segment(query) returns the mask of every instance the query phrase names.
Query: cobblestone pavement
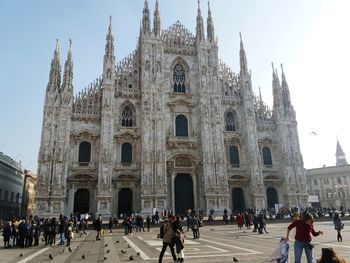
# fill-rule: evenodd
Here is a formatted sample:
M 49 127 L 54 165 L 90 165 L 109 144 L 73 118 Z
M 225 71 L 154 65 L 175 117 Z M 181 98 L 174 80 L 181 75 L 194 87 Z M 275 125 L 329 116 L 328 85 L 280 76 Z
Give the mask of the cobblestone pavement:
M 86 263 L 95 262 L 112 262 L 116 263 L 121 262 L 157 262 L 162 244 L 161 240 L 157 239 L 159 228 L 152 228 L 150 232 L 136 232 L 128 236 L 124 236 L 121 230 L 114 230 L 112 234 L 107 234 L 102 237 L 100 241 L 95 241 L 95 234 L 92 230 L 87 236 L 81 237 L 77 237 L 72 240 L 71 247 L 71 253 L 66 246 L 45 247 L 43 244 L 38 247 L 23 249 L 0 249 L 0 262 L 4 263 L 51 262 L 59 263 L 64 262 L 82 262 Z M 193 240 L 191 231 L 186 233 L 185 250 L 185 262 L 216 262 L 220 263 L 229 262 L 233 262 L 232 258 L 235 257 L 241 262 L 268 262 L 269 256 L 278 243 L 279 239 L 285 235 L 287 224 L 281 223 L 276 224 L 268 224 L 267 228 L 270 233 L 260 235 L 252 232 L 248 229 L 238 231 L 237 226 L 230 225 L 214 226 L 206 226 L 200 229 L 201 233 L 200 239 Z M 314 239 L 316 245 L 315 250 L 316 257 L 320 257 L 321 247 L 331 247 L 348 260 L 350 260 L 350 228 L 345 221 L 345 228 L 343 232 L 343 238 L 344 242 L 341 243 L 336 241 L 336 233 L 331 222 L 319 222 L 315 224 L 315 230 L 323 230 L 325 235 Z M 169 249 L 164 257 L 163 262 L 172 262 Z M 291 245 L 290 262 L 293 262 L 293 240 L 291 240 Z M 49 253 L 53 257 L 53 261 L 49 259 Z M 129 260 L 131 255 L 134 260 Z M 23 256 L 19 256 L 22 252 Z M 302 262 L 306 262 L 304 258 Z

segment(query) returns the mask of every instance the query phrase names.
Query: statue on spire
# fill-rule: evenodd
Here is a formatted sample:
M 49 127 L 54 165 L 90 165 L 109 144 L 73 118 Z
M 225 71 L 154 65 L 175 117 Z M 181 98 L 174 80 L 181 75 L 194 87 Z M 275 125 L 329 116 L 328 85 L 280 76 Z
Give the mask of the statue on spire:
M 248 73 L 248 69 L 246 53 L 244 47 L 242 37 L 241 31 L 239 34 L 240 34 L 240 67 L 241 73 L 245 73 L 244 74 Z
M 146 0 L 144 2 L 143 16 L 142 21 L 142 31 L 144 35 L 145 35 L 151 32 L 150 14 L 150 12 L 148 6 L 148 1 Z
M 198 6 L 196 23 L 196 37 L 198 42 L 200 42 L 204 40 L 205 39 L 204 32 L 204 26 L 203 19 L 201 13 L 200 4 L 200 0 L 198 0 Z
M 210 3 L 208 0 L 208 10 L 207 27 L 207 36 L 208 40 L 210 43 L 214 43 L 215 42 L 215 38 L 214 25 L 211 13 Z
M 153 31 L 155 36 L 160 36 L 161 32 L 161 20 L 159 6 L 158 0 L 156 0 L 156 5 L 154 13 L 154 20 L 153 27 L 154 25 Z
M 56 40 L 56 47 L 55 47 L 53 59 L 51 61 L 51 66 L 50 70 L 48 87 L 47 88 L 48 90 L 52 88 L 54 89 L 58 89 L 60 88 L 61 78 L 61 74 L 60 55 L 60 43 L 58 37 Z

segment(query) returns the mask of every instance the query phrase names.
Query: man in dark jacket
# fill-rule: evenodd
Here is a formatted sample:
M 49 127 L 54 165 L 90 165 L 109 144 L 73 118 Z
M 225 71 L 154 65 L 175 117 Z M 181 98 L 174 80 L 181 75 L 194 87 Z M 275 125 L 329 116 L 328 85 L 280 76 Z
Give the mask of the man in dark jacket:
M 100 236 L 102 227 L 102 218 L 100 214 L 96 220 L 95 219 L 94 227 L 97 233 L 96 238 L 96 240 L 100 240 Z

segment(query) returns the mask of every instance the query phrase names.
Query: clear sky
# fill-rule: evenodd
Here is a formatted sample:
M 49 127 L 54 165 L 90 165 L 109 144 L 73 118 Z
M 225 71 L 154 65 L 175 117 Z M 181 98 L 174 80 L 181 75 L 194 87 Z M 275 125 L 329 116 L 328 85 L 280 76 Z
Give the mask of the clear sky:
M 211 0 L 211 7 L 217 36 L 219 40 L 219 52 L 221 59 L 229 65 L 237 73 L 239 69 L 239 32 L 242 32 L 249 67 L 252 71 L 253 87 L 256 93 L 261 86 L 264 100 L 272 106 L 272 76 L 271 61 L 277 65 L 283 63 L 297 117 L 302 152 L 306 168 L 334 165 L 337 135 L 350 160 L 350 136 L 349 105 L 350 19 L 350 0 Z M 78 92 L 102 73 L 102 61 L 109 16 L 113 16 L 113 29 L 115 38 L 116 58 L 119 60 L 135 50 L 144 0 L 62 0 L 58 1 L 38 0 L 1 0 L 0 8 L 0 151 L 22 162 L 24 167 L 36 172 L 38 151 L 40 142 L 44 96 L 48 79 L 50 63 L 57 38 L 61 41 L 61 64 L 65 60 L 70 38 L 73 42 L 74 76 L 74 92 Z M 163 29 L 179 20 L 194 34 L 197 6 L 197 0 L 159 0 L 161 11 Z M 202 13 L 205 21 L 207 14 L 207 3 L 201 0 Z M 152 15 L 156 0 L 149 0 Z M 314 131 L 318 135 L 309 135 Z

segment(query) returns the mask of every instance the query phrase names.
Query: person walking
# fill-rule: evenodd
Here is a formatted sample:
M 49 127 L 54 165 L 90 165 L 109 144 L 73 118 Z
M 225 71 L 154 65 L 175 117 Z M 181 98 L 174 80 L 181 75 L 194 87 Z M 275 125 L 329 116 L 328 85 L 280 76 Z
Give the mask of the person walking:
M 112 217 L 110 217 L 108 226 L 109 228 L 109 232 L 111 235 L 113 226 L 113 221 Z
M 151 223 L 151 219 L 149 215 L 148 215 L 146 219 L 147 232 L 151 231 L 150 230 Z
M 68 246 L 69 248 L 71 240 L 73 237 L 73 223 L 71 222 L 69 222 L 66 230 L 65 235 L 67 241 L 66 246 Z
M 60 241 L 59 245 L 64 245 L 65 241 L 65 235 L 66 223 L 63 216 L 61 214 L 60 216 L 60 220 L 58 229 L 59 231 L 60 237 Z
M 177 261 L 176 254 L 175 254 L 173 241 L 174 233 L 172 224 L 173 222 L 173 217 L 170 215 L 164 224 L 163 237 L 163 245 L 159 258 L 158 263 L 162 263 L 162 260 L 165 252 L 168 246 L 169 246 L 174 262 L 176 262 Z
M 193 215 L 192 214 L 190 221 L 190 228 L 192 229 L 193 235 L 193 239 L 198 239 L 199 237 L 199 224 L 197 218 Z
M 333 223 L 336 231 L 337 231 L 337 238 L 338 242 L 342 242 L 342 238 L 341 231 L 343 229 L 343 225 L 344 226 L 340 217 L 340 213 L 337 211 L 335 211 L 333 219 Z
M 4 228 L 3 230 L 3 234 L 1 235 L 3 235 L 4 247 L 5 249 L 10 247 L 10 238 L 12 234 L 12 231 L 11 226 L 9 221 Z
M 294 220 L 288 227 L 286 236 L 285 240 L 289 241 L 289 236 L 290 232 L 294 227 L 296 230 L 294 248 L 294 253 L 295 263 L 301 263 L 301 259 L 303 250 L 305 250 L 306 257 L 307 259 L 307 263 L 314 263 L 314 258 L 313 247 L 311 234 L 314 236 L 324 235 L 322 231 L 316 232 L 313 227 L 314 220 L 313 216 L 309 213 L 305 213 L 301 220 Z
M 102 227 L 102 218 L 100 214 L 96 220 L 95 219 L 94 227 L 96 231 L 97 235 L 96 236 L 96 240 L 100 240 L 100 238 Z
M 173 225 L 173 229 L 174 233 L 173 242 L 175 245 L 177 256 L 178 259 L 177 262 L 184 262 L 184 232 L 182 227 L 181 224 L 180 218 L 177 216 L 175 216 L 174 219 Z
M 49 223 L 50 228 L 49 237 L 49 243 L 51 246 L 55 246 L 56 242 L 56 236 L 57 226 L 56 219 L 54 216 L 51 220 L 50 225 Z

